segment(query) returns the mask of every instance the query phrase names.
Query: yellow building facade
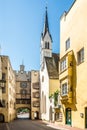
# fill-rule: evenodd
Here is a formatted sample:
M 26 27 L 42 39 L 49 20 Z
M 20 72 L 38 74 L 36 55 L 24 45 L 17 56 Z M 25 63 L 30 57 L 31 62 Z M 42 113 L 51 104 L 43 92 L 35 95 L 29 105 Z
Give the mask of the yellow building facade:
M 83 128 L 87 128 L 87 86 L 86 78 L 87 70 L 87 35 L 86 37 L 87 31 L 87 16 L 86 12 L 87 6 L 87 0 L 75 0 L 75 1 L 72 6 L 68 12 L 64 12 L 60 20 L 60 66 L 59 70 L 60 72 L 59 76 L 60 84 L 60 96 L 61 104 L 60 113 L 62 113 L 61 122 L 61 124 L 65 124 L 70 125 L 76 127 Z

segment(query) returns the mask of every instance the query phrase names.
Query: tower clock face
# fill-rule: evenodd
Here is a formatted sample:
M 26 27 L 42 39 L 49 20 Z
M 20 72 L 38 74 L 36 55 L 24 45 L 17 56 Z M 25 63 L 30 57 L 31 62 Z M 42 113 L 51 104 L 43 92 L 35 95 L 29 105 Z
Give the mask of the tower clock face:
M 27 83 L 25 82 L 21 82 L 21 86 L 22 88 L 26 88 L 27 87 Z

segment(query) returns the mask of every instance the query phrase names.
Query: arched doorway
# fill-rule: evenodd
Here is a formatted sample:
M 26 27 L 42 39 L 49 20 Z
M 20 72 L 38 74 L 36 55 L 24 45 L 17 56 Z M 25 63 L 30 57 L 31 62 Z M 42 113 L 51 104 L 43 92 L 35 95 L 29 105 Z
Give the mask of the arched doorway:
M 1 112 L 0 114 L 0 122 L 5 122 L 4 117 L 4 116 Z
M 30 119 L 31 117 L 31 113 L 29 108 L 25 108 L 21 107 L 23 108 L 18 108 L 17 111 L 17 118 L 20 119 Z
M 66 124 L 71 125 L 72 124 L 71 119 L 71 108 L 66 108 Z

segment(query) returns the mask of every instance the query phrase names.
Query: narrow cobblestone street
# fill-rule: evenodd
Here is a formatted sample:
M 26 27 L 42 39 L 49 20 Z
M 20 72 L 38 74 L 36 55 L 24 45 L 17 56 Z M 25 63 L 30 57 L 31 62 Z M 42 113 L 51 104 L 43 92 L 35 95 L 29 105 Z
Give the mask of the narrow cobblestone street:
M 44 123 L 40 121 L 24 120 L 22 119 L 20 120 L 16 120 L 10 123 L 0 123 L 0 130 L 56 130 L 56 128 L 53 128 L 47 125 L 47 123 Z M 58 130 L 60 130 L 59 128 Z
M 54 123 L 37 120 L 33 120 L 23 119 L 19 119 L 14 121 L 13 121 L 9 123 L 0 123 L 0 130 L 85 130 L 87 129 L 82 129 L 69 126 L 65 125 L 59 125 Z

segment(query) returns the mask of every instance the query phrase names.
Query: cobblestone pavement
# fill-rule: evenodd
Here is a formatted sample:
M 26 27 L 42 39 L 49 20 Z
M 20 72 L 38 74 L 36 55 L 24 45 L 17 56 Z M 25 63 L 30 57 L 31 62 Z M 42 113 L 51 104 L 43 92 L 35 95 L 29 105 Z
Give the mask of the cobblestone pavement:
M 7 130 L 6 123 L 0 123 L 0 130 Z
M 56 128 L 48 126 L 48 124 L 46 123 L 40 122 L 42 121 L 32 120 L 34 121 L 30 120 L 26 120 L 22 119 L 20 120 L 16 120 L 9 123 L 1 123 L 0 126 L 0 130 L 56 130 Z M 57 130 L 62 130 L 60 129 L 59 129 Z
M 87 129 L 82 129 L 74 127 L 73 127 L 66 125 L 62 125 L 54 123 L 43 121 L 43 122 L 47 123 L 47 126 L 52 127 L 56 129 L 65 130 L 87 130 Z
M 17 120 L 13 121 L 10 123 L 0 123 L 0 130 L 87 130 L 87 129 L 82 129 L 73 127 L 66 125 L 62 125 L 58 124 L 45 121 L 37 120 L 31 121 L 33 120 L 24 120 L 20 119 L 22 120 Z

